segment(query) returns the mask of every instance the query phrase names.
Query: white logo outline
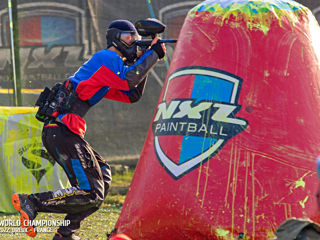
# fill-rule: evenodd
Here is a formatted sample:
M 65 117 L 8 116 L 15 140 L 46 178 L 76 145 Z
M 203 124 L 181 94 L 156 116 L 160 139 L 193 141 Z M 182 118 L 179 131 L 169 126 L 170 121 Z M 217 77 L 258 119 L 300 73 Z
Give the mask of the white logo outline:
M 200 154 L 191 158 L 188 160 L 180 164 L 177 164 L 168 157 L 165 153 L 161 147 L 158 136 L 154 136 L 154 141 L 155 151 L 158 158 L 161 164 L 170 175 L 176 180 L 180 178 L 195 168 L 199 165 L 205 162 L 215 155 L 215 153 L 218 153 L 220 148 L 222 148 L 228 139 L 217 139 L 217 141 L 206 150 Z M 227 74 L 220 70 L 210 68 L 200 67 L 189 67 L 180 69 L 173 73 L 169 76 L 163 96 L 162 101 L 166 101 L 165 100 L 168 90 L 169 85 L 172 80 L 178 77 L 188 75 L 200 75 L 209 76 L 229 81 L 233 83 L 233 87 L 231 95 L 230 104 L 236 104 L 242 79 L 238 77 L 231 74 Z

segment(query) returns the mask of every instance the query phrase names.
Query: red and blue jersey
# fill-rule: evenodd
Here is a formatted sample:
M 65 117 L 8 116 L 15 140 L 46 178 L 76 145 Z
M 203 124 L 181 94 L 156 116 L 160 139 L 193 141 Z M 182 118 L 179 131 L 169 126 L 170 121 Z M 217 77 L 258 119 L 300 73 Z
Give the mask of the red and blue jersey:
M 116 52 L 105 49 L 96 53 L 86 62 L 82 65 L 74 75 L 69 78 L 78 96 L 82 101 L 86 101 L 91 106 L 92 106 L 99 102 L 102 98 L 106 98 L 118 101 L 129 103 L 135 102 L 141 97 L 146 81 L 147 74 L 158 61 L 158 54 L 153 50 L 148 50 L 138 59 L 134 65 L 129 66 L 125 64 L 121 58 Z M 58 114 L 58 121 L 62 121 L 71 131 L 82 136 L 84 136 L 86 129 L 86 123 L 82 117 L 74 113 Z

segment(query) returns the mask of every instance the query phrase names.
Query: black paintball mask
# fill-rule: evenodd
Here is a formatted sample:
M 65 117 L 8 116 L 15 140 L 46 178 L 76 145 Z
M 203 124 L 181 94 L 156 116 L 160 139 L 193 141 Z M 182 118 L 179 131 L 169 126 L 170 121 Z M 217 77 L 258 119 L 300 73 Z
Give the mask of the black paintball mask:
M 112 22 L 109 26 L 107 30 L 106 36 L 107 42 L 107 48 L 113 46 L 127 59 L 128 63 L 134 63 L 137 58 L 137 48 L 136 41 L 140 40 L 141 38 L 136 29 L 132 23 L 126 20 L 117 20 Z

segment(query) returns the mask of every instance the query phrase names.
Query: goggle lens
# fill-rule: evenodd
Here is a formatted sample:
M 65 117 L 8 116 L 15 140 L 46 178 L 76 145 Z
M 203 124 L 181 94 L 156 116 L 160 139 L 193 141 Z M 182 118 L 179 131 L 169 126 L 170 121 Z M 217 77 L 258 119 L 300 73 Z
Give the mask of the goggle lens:
M 137 41 L 141 40 L 141 36 L 137 34 L 130 32 L 122 32 L 120 35 L 120 39 L 124 41 L 124 42 L 130 46 L 131 45 Z

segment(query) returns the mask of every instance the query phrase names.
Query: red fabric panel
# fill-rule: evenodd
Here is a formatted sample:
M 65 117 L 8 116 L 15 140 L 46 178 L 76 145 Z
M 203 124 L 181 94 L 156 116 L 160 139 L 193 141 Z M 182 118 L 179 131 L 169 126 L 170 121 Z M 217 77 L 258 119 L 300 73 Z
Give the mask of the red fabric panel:
M 61 119 L 66 126 L 73 132 L 81 136 L 84 136 L 86 129 L 86 124 L 85 120 L 78 115 L 71 113 L 69 113 L 62 117 L 62 119 Z
M 27 18 L 19 19 L 19 43 L 21 46 L 32 45 L 42 45 L 41 30 L 41 17 L 31 17 Z
M 127 103 L 131 103 L 129 97 L 120 91 L 116 89 L 112 88 L 110 88 L 106 95 L 103 97 L 105 98 L 113 100 Z
M 90 79 L 80 82 L 77 87 L 76 90 L 80 99 L 85 100 L 87 100 L 91 98 L 98 91 L 103 87 L 107 86 L 111 88 L 114 88 L 120 90 L 129 90 L 129 87 L 127 81 L 122 79 L 119 77 L 108 68 L 106 66 L 102 65 L 92 76 Z
M 52 115 L 55 119 L 57 117 L 59 113 L 57 112 L 53 112 Z
M 165 154 L 173 160 L 177 164 L 179 163 L 179 159 L 180 155 L 181 147 L 183 139 L 183 137 L 181 136 L 177 136 L 174 135 L 170 136 L 160 136 L 158 137 L 161 144 L 162 142 L 164 143 L 170 146 L 172 146 L 171 147 L 164 150 Z
M 192 88 L 194 81 L 194 76 L 190 77 L 190 75 L 188 76 L 181 76 L 175 79 L 175 82 L 181 83 L 179 84 L 172 84 L 172 82 L 169 83 L 167 93 L 166 100 L 168 104 L 171 100 L 176 99 L 188 97 L 190 97 L 192 92 Z M 183 88 L 182 89 L 181 85 L 185 86 L 187 86 Z M 188 86 L 192 86 L 191 87 L 187 87 Z

